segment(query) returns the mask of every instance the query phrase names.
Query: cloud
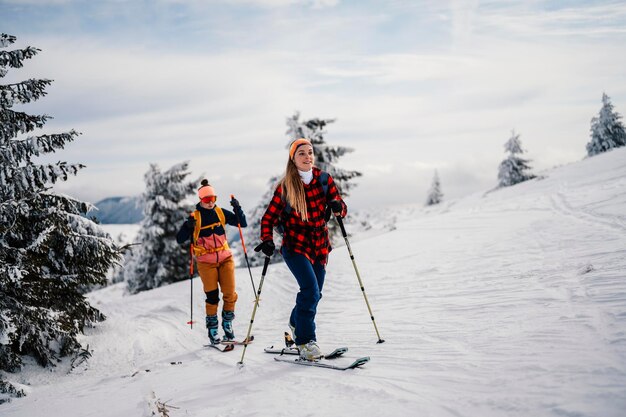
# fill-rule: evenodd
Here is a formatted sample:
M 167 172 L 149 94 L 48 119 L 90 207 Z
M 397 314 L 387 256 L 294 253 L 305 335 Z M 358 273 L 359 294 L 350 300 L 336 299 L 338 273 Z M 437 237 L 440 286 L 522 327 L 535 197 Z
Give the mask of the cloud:
M 217 4 L 224 3 L 234 5 L 251 5 L 270 8 L 283 7 L 298 5 L 311 6 L 315 8 L 332 7 L 336 6 L 340 0 L 161 0 L 156 3 L 168 3 L 181 5 L 210 6 Z M 73 3 L 76 4 L 84 3 L 84 0 L 2 0 L 0 3 L 16 4 L 23 5 L 65 5 Z M 100 0 L 100 3 L 121 4 L 140 3 L 140 2 L 129 0 Z
M 475 30 L 479 1 L 477 0 L 450 0 L 451 26 L 451 30 L 454 45 L 465 45 L 471 42 L 471 37 Z
M 611 95 L 618 111 L 626 112 L 626 57 L 617 23 L 624 7 L 613 4 L 591 9 L 591 18 L 584 19 L 584 9 L 537 12 L 542 3 L 523 7 L 514 2 L 491 7 L 481 3 L 450 3 L 449 9 L 436 2 L 419 3 L 392 1 L 383 13 L 332 1 L 333 12 L 276 6 L 277 10 L 259 12 L 254 8 L 223 8 L 208 16 L 200 4 L 192 19 L 182 7 L 180 13 L 154 20 L 155 33 L 125 25 L 118 33 L 105 26 L 101 33 L 30 33 L 27 40 L 44 51 L 21 69 L 11 71 L 5 80 L 44 77 L 55 79 L 47 97 L 23 109 L 29 112 L 49 113 L 56 117 L 48 124 L 50 132 L 75 128 L 84 136 L 52 158 L 85 163 L 89 168 L 60 188 L 93 201 L 106 196 L 138 194 L 143 188 L 143 174 L 152 161 L 166 168 L 183 160 L 190 160 L 194 178 L 204 172 L 226 193 L 235 192 L 251 205 L 265 192 L 267 179 L 284 171 L 285 118 L 298 109 L 304 117 L 336 118 L 326 137 L 330 144 L 354 147 L 355 152 L 341 158 L 342 167 L 364 171 L 352 196 L 353 204 L 369 206 L 373 194 L 381 201 L 407 202 L 408 194 L 422 202 L 435 169 L 439 170 L 445 195 L 451 198 L 494 185 L 498 163 L 505 157 L 502 147 L 513 127 L 518 131 L 535 168 L 540 169 L 582 158 L 592 116 L 599 110 L 602 90 Z M 578 30 L 576 41 L 557 34 L 565 30 Z M 599 19 L 603 12 L 615 12 L 605 26 Z M 158 13 L 150 8 L 145 16 Z
M 475 15 L 481 32 L 497 30 L 501 32 L 506 32 L 509 37 L 513 34 L 541 39 L 550 36 L 590 36 L 623 35 L 626 31 L 626 4 L 618 2 L 611 2 L 604 4 L 587 4 L 583 3 L 575 7 L 552 7 L 547 1 L 545 5 L 540 2 L 537 4 L 510 6 L 503 8 L 488 8 Z
M 55 6 L 58 5 L 64 5 L 76 2 L 78 0 L 0 0 L 0 4 L 2 3 L 18 5 L 34 5 L 38 6 L 51 5 Z
M 215 2 L 232 3 L 230 4 L 252 5 L 273 8 L 299 5 L 300 6 L 311 6 L 315 8 L 334 7 L 339 3 L 339 0 L 218 0 Z M 181 0 L 169 0 L 172 1 L 183 1 Z M 195 0 L 201 2 L 203 0 Z

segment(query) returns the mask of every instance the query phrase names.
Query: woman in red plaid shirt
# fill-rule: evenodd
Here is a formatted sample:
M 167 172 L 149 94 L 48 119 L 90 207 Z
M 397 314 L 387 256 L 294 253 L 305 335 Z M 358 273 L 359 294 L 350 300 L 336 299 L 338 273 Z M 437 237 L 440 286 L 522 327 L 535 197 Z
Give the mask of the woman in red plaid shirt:
M 316 341 L 315 324 L 316 309 L 322 294 L 328 256 L 331 249 L 325 215 L 327 206 L 337 216 L 345 217 L 347 209 L 332 178 L 315 167 L 313 148 L 309 140 L 302 138 L 295 141 L 290 145 L 289 154 L 285 175 L 279 183 L 261 221 L 261 244 L 254 249 L 262 252 L 267 256 L 274 254 L 273 230 L 274 226 L 280 226 L 284 232 L 281 253 L 287 265 L 297 281 L 300 289 L 296 297 L 296 304 L 291 313 L 289 324 L 302 359 L 315 360 L 321 357 L 322 353 Z M 327 180 L 327 193 L 323 183 Z

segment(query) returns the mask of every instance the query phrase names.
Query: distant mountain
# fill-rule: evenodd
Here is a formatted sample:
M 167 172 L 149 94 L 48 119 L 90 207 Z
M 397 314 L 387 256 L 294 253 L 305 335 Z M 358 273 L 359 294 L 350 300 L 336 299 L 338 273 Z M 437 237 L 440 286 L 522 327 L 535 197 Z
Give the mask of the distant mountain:
M 134 197 L 112 197 L 101 200 L 94 205 L 99 209 L 88 214 L 91 216 L 96 217 L 101 224 L 132 224 L 140 222 L 143 218 L 143 209 L 140 204 L 140 197 L 136 196 Z

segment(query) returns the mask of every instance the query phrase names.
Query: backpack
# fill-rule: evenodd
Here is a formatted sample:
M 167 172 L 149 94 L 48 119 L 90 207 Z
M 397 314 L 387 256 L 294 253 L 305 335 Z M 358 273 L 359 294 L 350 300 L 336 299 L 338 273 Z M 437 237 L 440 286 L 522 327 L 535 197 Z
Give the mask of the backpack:
M 324 171 L 320 172 L 319 180 L 321 183 L 324 195 L 326 198 L 328 195 L 328 186 L 329 174 Z M 283 213 L 289 215 L 293 209 L 289 203 L 286 198 L 285 190 L 282 191 L 281 199 L 285 202 L 285 206 L 283 209 Z M 284 235 L 284 228 L 281 222 L 275 228 L 281 237 Z M 325 210 L 325 214 L 324 218 L 327 223 L 330 218 L 330 211 L 328 205 Z
M 206 229 L 210 228 L 214 228 L 220 225 L 225 228 L 226 223 L 225 216 L 222 209 L 216 205 L 214 209 L 219 218 L 219 222 L 214 223 L 204 226 L 201 223 L 201 213 L 196 209 L 192 214 L 195 220 L 195 225 L 191 249 L 195 256 L 200 256 L 205 254 L 229 249 L 229 246 L 227 241 L 221 246 L 217 248 L 208 249 L 202 246 L 197 246 L 197 241 L 199 238 L 200 231 Z

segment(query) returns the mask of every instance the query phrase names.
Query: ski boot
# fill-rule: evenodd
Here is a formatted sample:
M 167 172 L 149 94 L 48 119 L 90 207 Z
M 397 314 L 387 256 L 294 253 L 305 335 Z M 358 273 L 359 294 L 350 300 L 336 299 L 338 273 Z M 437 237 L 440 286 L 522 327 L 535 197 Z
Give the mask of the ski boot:
M 218 334 L 218 319 L 217 315 L 206 315 L 206 326 L 208 330 L 208 335 L 211 344 L 215 345 L 220 344 L 221 340 Z
M 234 329 L 233 328 L 232 323 L 235 317 L 234 311 L 222 311 L 222 327 L 224 331 L 225 335 L 224 336 L 223 341 L 227 342 L 228 341 L 234 341 L 235 339 Z
M 303 360 L 313 361 L 321 359 L 323 355 L 317 343 L 313 340 L 303 345 L 298 345 L 300 359 Z

